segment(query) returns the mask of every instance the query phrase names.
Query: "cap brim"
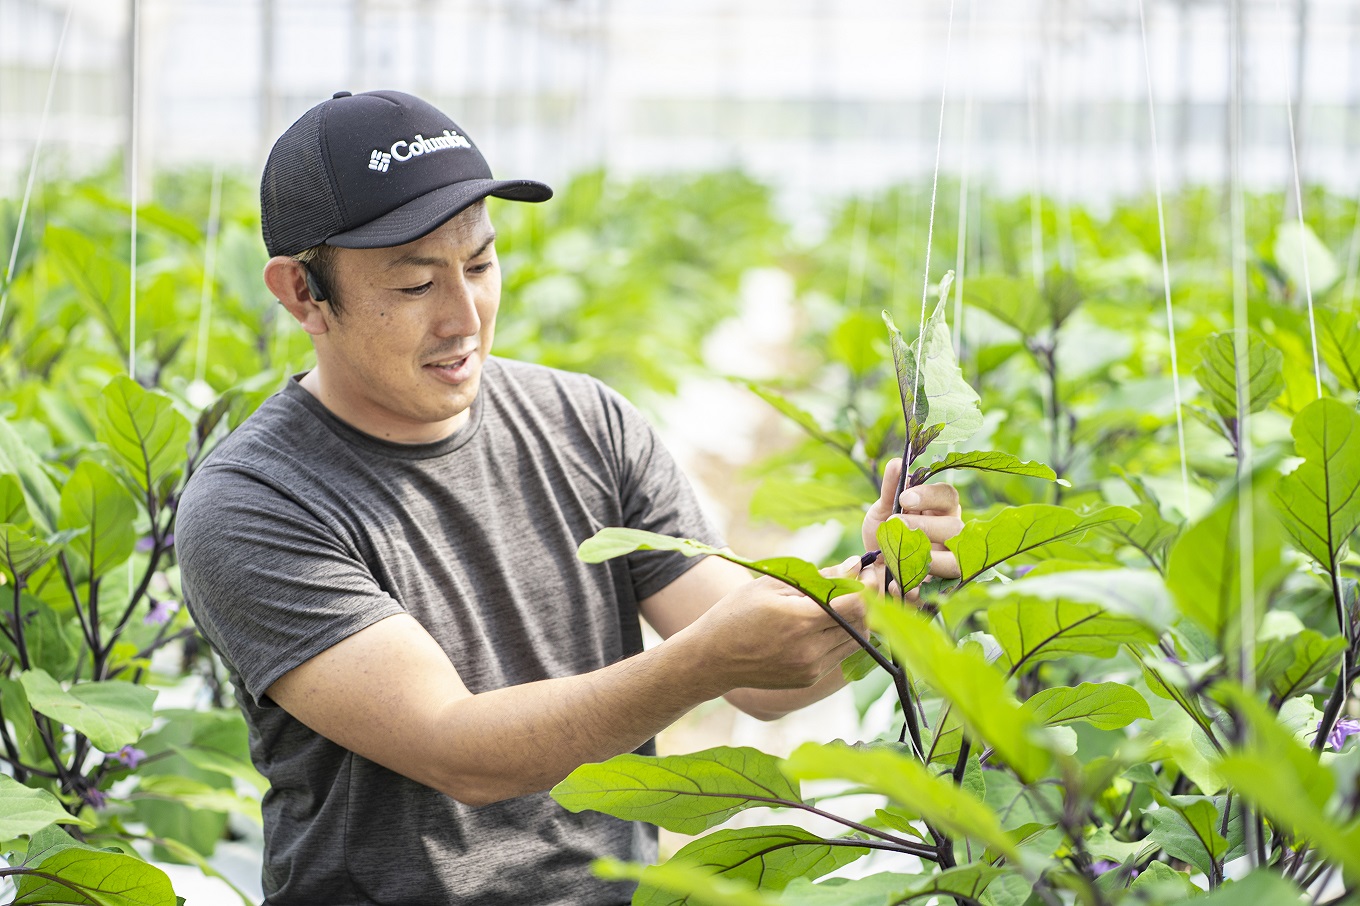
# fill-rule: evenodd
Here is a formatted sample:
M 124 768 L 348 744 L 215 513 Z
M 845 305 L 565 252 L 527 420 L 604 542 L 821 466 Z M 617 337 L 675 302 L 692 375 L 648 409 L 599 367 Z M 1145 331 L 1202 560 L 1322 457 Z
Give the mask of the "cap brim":
M 489 196 L 527 202 L 543 202 L 553 197 L 552 189 L 544 183 L 528 180 L 470 179 L 439 188 L 409 202 L 361 226 L 327 238 L 327 244 L 343 248 L 382 248 L 400 245 L 419 239 L 440 226 L 477 201 Z

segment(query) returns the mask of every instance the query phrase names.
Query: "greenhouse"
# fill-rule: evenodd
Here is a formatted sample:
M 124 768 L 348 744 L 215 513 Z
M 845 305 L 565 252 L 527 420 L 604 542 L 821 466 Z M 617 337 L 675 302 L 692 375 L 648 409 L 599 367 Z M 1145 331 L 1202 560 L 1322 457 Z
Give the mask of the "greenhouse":
M 355 903 L 700 906 L 1360 905 L 1360 7 L 1349 0 L 726 0 L 0 0 L 0 903 L 111 906 Z

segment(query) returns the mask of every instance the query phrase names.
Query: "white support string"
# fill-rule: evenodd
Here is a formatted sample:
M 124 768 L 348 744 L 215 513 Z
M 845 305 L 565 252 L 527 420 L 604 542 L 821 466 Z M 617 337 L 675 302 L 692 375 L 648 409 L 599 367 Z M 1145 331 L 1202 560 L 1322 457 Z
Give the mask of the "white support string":
M 1242 65 L 1240 50 L 1242 45 L 1240 0 L 1230 0 L 1230 41 L 1233 65 L 1229 106 L 1230 188 L 1233 324 L 1238 445 L 1237 500 L 1240 608 L 1239 613 L 1239 667 L 1241 680 L 1249 693 L 1255 690 L 1255 616 L 1253 490 L 1252 482 L 1254 468 L 1248 393 L 1249 379 L 1249 350 L 1245 215 L 1245 204 L 1241 179 L 1241 157 Z
M 1042 224 L 1042 198 L 1040 192 L 1040 184 L 1041 178 L 1038 149 L 1038 103 L 1036 83 L 1039 77 L 1037 71 L 1032 70 L 1027 92 L 1031 165 L 1031 264 L 1036 285 L 1042 289 L 1045 283 L 1044 264 L 1045 257 Z
M 0 325 L 3 325 L 8 298 L 15 271 L 27 213 L 34 188 L 52 102 L 55 92 L 55 87 L 60 68 L 60 62 L 65 41 L 74 10 L 74 0 L 68 6 L 56 46 L 46 94 L 39 122 L 39 128 L 34 146 L 25 188 L 3 285 L 0 289 Z
M 1343 300 L 1349 300 L 1354 297 L 1358 276 L 1360 276 L 1360 192 L 1357 192 L 1355 201 L 1356 207 L 1356 212 L 1352 230 L 1345 281 L 1343 287 Z
M 931 197 L 929 212 L 923 275 L 923 285 L 915 362 L 915 376 L 920 374 L 921 362 L 925 341 L 924 335 L 930 282 L 930 264 L 933 236 L 933 232 L 944 127 L 954 7 L 954 0 L 950 0 L 946 37 L 945 58 L 942 70 L 944 74 L 942 86 Z M 912 450 L 912 439 L 909 435 L 907 446 L 907 454 L 902 464 L 903 473 L 909 468 L 916 451 Z
M 972 134 L 972 111 L 973 97 L 971 80 L 965 80 L 965 95 L 963 113 L 963 139 L 960 160 L 960 179 L 958 225 L 954 290 L 954 350 L 956 359 L 962 362 L 963 324 L 963 299 L 968 231 L 970 162 L 969 157 Z M 971 62 L 976 20 L 977 0 L 970 0 L 968 28 L 968 62 Z
M 131 230 L 130 249 L 128 374 L 131 379 L 136 380 L 136 322 L 137 300 L 137 243 L 139 187 L 138 158 L 139 134 L 139 92 L 140 70 L 139 58 L 140 0 L 132 0 L 131 34 L 130 125 L 129 172 L 129 185 L 131 216 L 130 220 Z
M 200 297 L 198 342 L 195 357 L 194 381 L 201 382 L 205 381 L 213 295 L 214 291 L 217 243 L 220 221 L 220 208 L 222 181 L 222 167 L 219 160 L 214 166 L 206 231 L 204 272 Z
M 1322 395 L 1321 368 L 1314 312 L 1314 305 L 1309 266 L 1300 172 L 1295 125 L 1292 104 L 1292 87 L 1286 66 L 1284 81 L 1286 109 L 1288 121 L 1293 178 L 1298 222 L 1300 230 L 1299 241 L 1311 344 L 1315 377 L 1315 389 L 1319 399 Z M 1276 11 L 1283 14 L 1280 2 L 1276 0 Z M 1282 40 L 1287 36 L 1282 28 L 1280 32 Z M 1301 21 L 1300 28 L 1305 27 Z
M 1170 367 L 1175 408 L 1183 501 L 1183 513 L 1188 520 L 1190 514 L 1190 496 L 1182 401 L 1180 388 L 1169 262 L 1167 233 L 1165 223 L 1159 149 L 1156 126 L 1153 83 L 1148 46 L 1143 0 L 1137 2 L 1147 88 L 1148 110 L 1159 233 L 1167 328 L 1170 350 Z

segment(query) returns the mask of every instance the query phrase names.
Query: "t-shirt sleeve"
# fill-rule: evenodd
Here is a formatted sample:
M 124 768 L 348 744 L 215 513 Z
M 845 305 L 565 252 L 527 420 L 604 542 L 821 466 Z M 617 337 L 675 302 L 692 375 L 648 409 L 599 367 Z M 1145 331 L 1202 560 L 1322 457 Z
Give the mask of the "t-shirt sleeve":
M 279 677 L 358 631 L 386 617 L 404 612 L 404 608 L 381 588 L 362 561 L 323 520 L 281 490 L 241 469 L 208 467 L 191 482 L 178 508 L 175 537 L 185 601 L 196 623 L 259 706 L 270 706 L 266 691 Z
M 671 536 L 689 538 L 717 547 L 726 547 L 722 536 L 703 510 L 691 484 L 655 430 L 635 408 L 616 392 L 607 389 L 607 403 L 613 410 L 614 423 L 617 427 L 614 443 L 619 466 L 624 526 Z M 678 553 L 646 551 L 627 555 L 637 600 L 641 600 L 659 591 L 697 563 L 700 558 L 687 558 Z

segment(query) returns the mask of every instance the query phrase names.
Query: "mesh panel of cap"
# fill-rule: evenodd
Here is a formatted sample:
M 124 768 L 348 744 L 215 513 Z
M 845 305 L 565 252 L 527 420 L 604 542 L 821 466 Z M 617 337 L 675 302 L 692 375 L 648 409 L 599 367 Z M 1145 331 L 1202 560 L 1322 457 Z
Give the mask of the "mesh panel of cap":
M 293 255 L 322 242 L 341 228 L 342 217 L 321 151 L 321 130 L 324 107 L 313 109 L 290 128 L 275 145 L 264 170 L 261 186 L 262 232 L 269 255 Z

